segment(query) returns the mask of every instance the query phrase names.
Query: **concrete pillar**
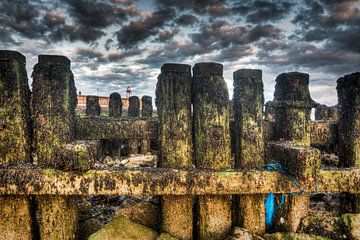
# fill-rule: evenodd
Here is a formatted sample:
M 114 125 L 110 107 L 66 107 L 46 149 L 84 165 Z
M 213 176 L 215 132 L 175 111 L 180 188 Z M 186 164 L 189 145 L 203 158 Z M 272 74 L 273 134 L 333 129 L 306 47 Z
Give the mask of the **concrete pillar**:
M 160 123 L 159 130 L 159 166 L 165 168 L 193 168 L 192 155 L 192 124 L 191 101 L 191 66 L 180 64 L 164 64 L 161 69 L 156 88 L 156 105 Z M 165 196 L 161 198 L 162 220 L 161 227 L 162 231 L 167 232 L 178 239 L 189 240 L 193 238 L 193 198 L 190 196 Z
M 274 110 L 272 105 L 272 101 L 267 101 L 265 105 L 265 120 L 269 121 L 273 121 L 274 119 Z
M 31 156 L 31 132 L 30 109 L 30 90 L 28 84 L 27 72 L 25 66 L 26 60 L 24 56 L 17 52 L 0 50 L 0 164 L 13 163 L 29 163 L 32 161 Z M 21 239 L 30 240 L 33 238 L 32 233 L 32 224 L 30 208 L 30 201 L 28 197 L 22 196 L 0 196 L 0 239 Z
M 115 92 L 110 94 L 109 107 L 109 116 L 112 117 L 116 118 L 120 118 L 122 114 L 122 102 L 121 95 L 118 93 Z
M 99 97 L 97 96 L 86 96 L 86 116 L 100 116 L 101 112 L 101 108 L 99 102 Z
M 139 140 L 137 139 L 128 139 L 127 144 L 128 142 L 128 147 L 129 153 L 130 155 L 137 154 L 138 154 L 139 142 Z
M 310 146 L 310 128 L 311 118 L 310 120 L 311 109 L 317 105 L 311 98 L 309 90 L 309 75 L 305 73 L 295 72 L 291 72 L 289 73 L 281 73 L 276 79 L 274 98 L 273 104 L 275 119 L 273 136 L 274 140 L 281 140 L 290 141 L 292 144 L 300 146 Z M 285 201 L 285 204 L 277 210 L 274 223 L 276 231 L 286 231 L 293 232 L 297 231 L 301 218 L 308 214 L 309 196 L 301 195 L 294 196 L 288 196 Z
M 38 163 L 41 167 L 49 167 L 70 170 L 74 168 L 73 158 L 68 159 L 63 147 L 74 141 L 75 125 L 76 90 L 73 75 L 70 69 L 70 60 L 63 56 L 40 55 L 38 63 L 34 66 L 33 77 L 33 111 L 35 152 L 37 157 Z M 42 196 L 38 198 L 40 239 L 75 239 L 77 226 L 77 206 L 76 197 L 70 196 Z
M 353 167 L 360 168 L 360 72 L 356 72 L 345 76 L 337 80 L 337 89 L 339 108 L 338 134 L 339 138 L 338 145 L 338 149 L 339 163 L 340 167 Z M 343 212 L 347 212 L 360 213 L 360 194 L 351 194 L 345 193 L 342 200 Z
M 216 170 L 223 170 L 231 168 L 231 159 L 229 120 L 229 98 L 227 86 L 223 78 L 223 65 L 216 63 L 197 63 L 193 69 L 193 83 L 192 92 L 193 104 L 194 140 L 195 154 L 194 152 L 196 167 L 198 168 Z M 231 196 L 199 196 L 197 207 L 197 212 L 199 219 L 199 225 L 198 234 L 200 239 L 223 239 L 231 230 Z
M 262 75 L 262 71 L 254 69 L 241 69 L 233 73 L 234 81 L 234 99 L 233 97 L 234 111 L 235 139 L 235 169 L 251 169 L 257 167 L 262 167 L 264 164 L 264 144 L 262 120 L 263 116 L 263 107 L 264 101 Z M 258 195 L 245 195 L 237 196 L 236 201 L 236 214 L 237 224 L 256 233 L 264 233 L 266 229 L 265 224 L 265 208 L 264 206 L 265 196 L 260 194 Z
M 132 96 L 129 98 L 129 102 L 128 115 L 130 117 L 139 117 L 140 115 L 140 101 L 138 96 Z
M 322 105 L 318 105 L 315 109 L 315 120 L 330 120 L 337 121 L 338 119 L 338 107 L 336 106 L 330 106 Z
M 142 117 L 152 117 L 153 108 L 152 103 L 152 97 L 150 96 L 145 96 L 147 95 L 143 96 L 141 100 L 142 106 Z

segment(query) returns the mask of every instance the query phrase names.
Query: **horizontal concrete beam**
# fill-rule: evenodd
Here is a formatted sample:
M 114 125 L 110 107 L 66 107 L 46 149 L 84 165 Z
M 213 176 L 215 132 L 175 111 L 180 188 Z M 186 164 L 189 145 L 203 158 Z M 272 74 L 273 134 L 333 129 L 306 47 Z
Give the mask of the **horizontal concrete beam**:
M 152 119 L 146 118 L 121 118 L 121 119 L 106 117 L 93 117 L 78 117 L 76 120 L 76 138 L 80 140 L 89 140 L 112 139 L 157 139 L 158 132 L 158 122 L 157 118 Z
M 106 117 L 78 117 L 76 121 L 76 135 L 77 139 L 82 140 L 118 139 L 129 139 L 133 138 L 142 139 L 157 139 L 158 133 L 158 118 L 119 118 L 121 119 Z M 337 122 L 323 121 L 321 122 L 311 122 L 311 144 L 314 146 L 324 146 L 326 147 L 335 144 L 337 137 Z M 265 122 L 266 129 L 264 138 L 268 140 L 270 139 L 269 135 L 271 134 L 271 122 Z M 231 132 L 233 131 L 233 121 L 230 122 Z
M 35 169 L 31 168 L 19 169 L 12 168 L 10 169 L 0 169 L 0 195 L 10 194 L 21 195 L 25 194 L 32 195 L 131 195 L 136 196 L 145 195 L 195 195 L 214 194 L 218 195 L 233 194 L 286 193 L 299 192 L 299 190 L 288 177 L 280 173 L 260 170 L 254 171 L 230 171 L 216 172 L 201 170 L 179 170 L 155 168 L 133 169 L 103 170 L 92 170 L 82 174 L 71 172 L 65 172 L 49 169 Z M 348 170 L 321 170 L 318 175 L 317 180 L 313 179 L 308 179 L 307 184 L 302 186 L 310 193 L 323 192 L 345 192 L 360 193 L 360 169 L 350 169 Z

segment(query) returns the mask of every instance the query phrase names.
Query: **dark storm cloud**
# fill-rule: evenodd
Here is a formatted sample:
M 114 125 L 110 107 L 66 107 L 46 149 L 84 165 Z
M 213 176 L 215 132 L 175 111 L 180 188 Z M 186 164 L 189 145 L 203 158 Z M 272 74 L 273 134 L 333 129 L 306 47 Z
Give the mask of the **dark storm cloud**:
M 65 22 L 66 16 L 60 13 L 58 13 L 46 12 L 44 16 L 44 20 L 45 24 L 49 27 L 54 27 L 56 26 L 65 24 Z
M 107 34 L 103 31 L 91 28 L 81 25 L 60 25 L 52 30 L 49 34 L 48 38 L 54 42 L 65 41 L 75 42 L 73 41 L 82 41 L 86 43 L 90 43 L 95 41 L 99 39 L 101 37 L 106 35 Z
M 144 51 L 146 50 L 142 49 L 134 48 L 136 49 L 133 49 L 121 52 L 112 53 L 107 56 L 107 59 L 111 62 L 117 62 L 121 60 L 123 60 L 129 57 L 136 56 L 134 55 L 139 55 Z
M 175 10 L 160 10 L 153 12 L 149 15 L 139 20 L 132 21 L 127 25 L 123 26 L 117 33 L 117 37 L 120 47 L 127 48 L 135 47 L 138 43 L 143 41 L 151 36 L 157 35 L 160 31 L 162 27 L 164 27 L 167 22 L 174 18 L 175 14 Z
M 180 30 L 176 28 L 169 30 L 159 31 L 158 36 L 155 40 L 155 41 L 160 42 L 166 42 L 172 39 L 175 35 L 179 33 Z
M 236 61 L 244 57 L 249 56 L 255 54 L 255 52 L 251 46 L 249 45 L 233 45 L 229 47 L 221 50 L 220 51 L 220 52 L 214 56 L 211 57 L 207 60 L 212 61 L 219 62 Z
M 115 4 L 105 1 L 100 2 L 96 1 L 82 0 L 62 0 L 69 5 L 69 11 L 71 16 L 75 19 L 77 23 L 84 25 L 88 27 L 97 28 L 103 28 L 111 25 L 117 22 L 126 20 L 129 15 L 138 15 L 140 14 L 139 10 L 135 7 L 123 8 L 119 7 Z
M 222 7 L 226 4 L 226 0 L 189 0 L 185 1 L 173 0 L 157 0 L 155 4 L 159 9 L 167 9 L 172 8 L 180 10 L 191 10 L 197 13 L 201 13 L 208 12 L 209 8 Z M 214 8 L 215 12 L 217 11 Z
M 282 19 L 287 15 L 290 13 L 290 9 L 294 5 L 287 1 L 270 1 L 258 0 L 251 3 L 252 9 L 249 14 L 248 16 L 247 14 L 246 21 L 249 22 L 254 23 L 258 23 L 274 21 Z
M 28 38 L 37 38 L 46 31 L 46 27 L 42 25 L 39 19 L 40 13 L 37 5 L 37 1 L 11 1 L 5 0 L 0 2 L 0 10 L 1 8 L 0 17 L 0 24 L 13 32 L 19 33 L 21 35 Z
M 352 51 L 360 52 L 360 45 L 359 41 L 354 41 L 354 39 L 359 39 L 360 35 L 360 15 L 359 2 L 354 0 L 334 1 L 323 0 L 319 1 L 306 1 L 305 5 L 301 7 L 293 21 L 300 28 L 297 30 L 301 33 L 300 37 L 306 41 L 317 41 L 326 40 L 328 48 L 342 49 Z
M 321 70 L 325 72 L 336 73 L 340 73 L 342 74 L 348 72 L 358 71 L 358 64 L 360 61 L 360 54 L 339 49 L 334 49 L 319 47 L 305 42 L 305 43 L 288 42 L 288 43 L 277 44 L 278 48 L 268 49 L 264 48 L 258 52 L 257 56 L 259 60 L 258 63 L 264 64 L 268 66 L 274 66 L 274 69 L 279 68 L 285 68 L 289 69 L 295 67 L 301 67 L 314 70 Z M 275 51 L 280 49 L 282 51 Z
M 271 25 L 259 25 L 254 27 L 250 26 L 234 26 L 229 24 L 225 21 L 216 21 L 216 22 L 208 24 L 203 25 L 200 29 L 200 33 L 196 33 L 191 35 L 191 39 L 196 43 L 213 48 L 223 47 L 227 47 L 231 44 L 239 45 L 248 44 L 254 42 L 262 38 L 271 38 L 275 39 L 281 37 L 281 30 Z
M 196 16 L 189 14 L 185 14 L 183 15 L 182 15 L 175 20 L 176 23 L 180 25 L 185 26 L 192 25 L 198 21 L 198 18 Z

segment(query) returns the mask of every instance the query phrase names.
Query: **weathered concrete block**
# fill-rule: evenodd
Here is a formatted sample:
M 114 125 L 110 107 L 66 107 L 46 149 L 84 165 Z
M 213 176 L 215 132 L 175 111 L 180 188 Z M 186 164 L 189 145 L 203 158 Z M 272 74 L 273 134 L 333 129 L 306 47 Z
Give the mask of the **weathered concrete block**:
M 142 112 L 141 116 L 144 117 L 152 117 L 153 108 L 152 103 L 152 97 L 150 96 L 145 96 L 147 95 L 143 96 L 142 97 L 141 101 L 142 105 Z
M 360 167 L 360 71 L 343 77 L 337 80 L 337 88 L 340 112 L 338 124 L 339 136 L 339 153 L 340 163 L 342 167 Z
M 265 234 L 264 236 L 265 240 L 330 240 L 329 238 L 313 235 L 301 233 L 276 233 L 272 234 Z
M 18 52 L 1 50 L 0 53 L 0 163 L 19 162 L 31 162 L 31 145 L 30 104 L 30 91 L 28 83 L 27 73 L 25 67 L 25 57 Z
M 135 240 L 140 240 L 138 239 L 147 240 L 156 240 L 158 237 L 158 233 L 155 231 L 142 225 L 135 223 L 128 219 L 124 218 L 115 218 L 98 231 L 91 235 L 87 240 L 116 240 L 120 239 Z
M 222 75 L 222 65 L 217 63 L 197 63 L 193 69 L 193 85 L 192 89 L 194 126 L 194 144 L 195 150 L 194 154 L 196 166 L 198 168 L 218 170 L 231 168 L 231 161 L 230 157 L 231 151 L 229 124 L 229 97 L 227 87 Z M 231 197 L 227 196 L 200 196 L 198 202 L 199 226 L 199 239 L 223 239 L 231 230 Z
M 193 168 L 192 147 L 192 123 L 191 100 L 191 86 L 192 82 L 191 75 L 191 68 L 189 65 L 177 64 L 164 64 L 159 75 L 156 90 L 156 99 L 157 111 L 159 118 L 159 166 L 166 168 Z M 174 196 L 161 197 L 162 219 L 162 231 L 167 232 L 173 236 L 183 240 L 188 240 L 192 239 L 193 233 L 193 198 L 189 196 L 182 197 Z
M 235 168 L 249 169 L 262 166 L 264 165 L 264 152 L 263 121 L 263 105 L 264 101 L 262 75 L 262 71 L 254 69 L 240 69 L 234 73 L 234 94 L 233 101 L 234 107 L 235 145 Z M 264 206 L 265 196 L 261 195 L 243 195 L 238 197 L 238 203 L 235 208 L 238 225 L 258 233 L 265 233 L 265 208 Z
M 138 223 L 155 230 L 159 230 L 160 226 L 160 210 L 158 205 L 151 201 L 143 201 L 125 200 L 121 205 L 119 209 L 114 212 L 114 217 L 121 218 L 127 218 L 136 223 Z
M 14 51 L 8 51 L 0 50 L 0 164 L 13 163 L 28 163 L 32 161 L 31 152 L 31 136 L 32 134 L 30 114 L 30 92 L 25 64 L 25 57 L 19 53 Z M 20 239 L 29 240 L 33 238 L 32 229 L 32 222 L 30 210 L 30 202 L 29 198 L 21 196 L 16 197 L 10 196 L 0 196 L 0 239 Z
M 305 182 L 314 178 L 319 174 L 320 168 L 320 151 L 317 149 L 309 147 L 298 146 L 290 142 L 270 142 L 268 148 L 269 159 L 282 164 L 286 172 L 301 182 Z M 291 159 L 291 161 L 288 160 Z
M 64 151 L 64 147 L 75 139 L 75 109 L 77 101 L 76 94 L 76 90 L 73 75 L 70 69 L 70 60 L 63 56 L 40 55 L 39 62 L 35 65 L 33 73 L 33 96 L 32 100 L 33 106 L 34 136 L 35 148 L 38 164 L 42 167 L 51 167 L 70 170 L 69 169 L 74 167 L 74 162 L 69 161 L 67 151 Z M 75 239 L 77 227 L 77 207 L 76 198 L 72 197 L 56 196 L 46 196 L 37 198 L 38 203 L 40 220 L 39 226 L 41 238 L 54 240 L 59 239 Z
M 155 119 L 148 119 L 150 120 L 141 119 L 135 118 L 137 119 L 118 119 L 103 117 L 76 117 L 76 138 L 80 140 L 93 140 L 110 139 L 114 140 L 121 139 L 157 139 L 158 135 L 158 128 L 159 122 Z
M 338 106 L 331 106 L 331 107 L 324 105 L 320 105 L 315 108 L 315 120 L 328 120 L 337 121 L 338 119 Z
M 338 124 L 336 123 L 327 121 L 323 122 L 319 122 L 315 121 L 316 122 L 311 122 L 310 134 L 311 146 L 318 148 L 327 152 L 334 152 L 338 141 Z
M 347 239 L 347 237 L 344 233 L 342 224 L 341 219 L 340 217 L 325 215 L 327 214 L 319 214 L 315 215 L 311 215 L 304 217 L 301 221 L 300 229 L 299 232 L 326 237 L 332 239 Z
M 140 101 L 138 96 L 132 96 L 129 98 L 129 102 L 128 115 L 130 117 L 139 117 L 140 115 Z
M 86 95 L 86 108 L 85 112 L 86 116 L 100 116 L 101 112 L 101 108 L 99 102 L 99 97 L 97 96 L 92 96 L 88 95 L 87 97 Z
M 38 203 L 39 207 L 39 218 L 40 238 L 43 239 L 55 240 L 66 239 L 76 239 L 77 223 L 77 199 L 72 196 L 42 196 L 37 198 Z
M 110 94 L 109 107 L 109 116 L 112 117 L 116 118 L 120 118 L 122 114 L 122 99 L 120 94 L 118 93 L 112 93 Z
M 28 197 L 22 196 L 0 196 L 0 240 L 20 239 L 29 240 L 33 239 L 32 225 L 32 221 L 30 207 L 30 201 Z
M 360 238 L 360 214 L 345 214 L 341 216 L 341 218 L 345 228 L 345 230 L 350 237 L 355 240 L 359 240 Z

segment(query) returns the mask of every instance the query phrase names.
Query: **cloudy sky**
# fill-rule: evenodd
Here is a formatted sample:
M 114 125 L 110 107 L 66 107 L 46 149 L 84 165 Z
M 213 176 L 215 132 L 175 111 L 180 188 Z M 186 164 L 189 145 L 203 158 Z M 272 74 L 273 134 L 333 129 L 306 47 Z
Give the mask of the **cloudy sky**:
M 219 0 L 96 0 L 0 0 L 0 49 L 10 49 L 18 51 L 26 56 L 29 79 L 38 54 L 50 54 L 65 55 L 71 60 L 77 88 L 84 94 L 94 94 L 107 95 L 115 91 L 123 95 L 127 86 L 132 86 L 135 95 L 154 95 L 157 76 L 163 63 L 172 62 L 184 63 L 193 65 L 198 62 L 215 61 L 224 64 L 224 76 L 232 97 L 232 73 L 241 68 L 258 68 L 263 70 L 266 100 L 272 99 L 276 76 L 282 72 L 295 71 L 309 72 L 310 76 L 310 87 L 313 98 L 320 103 L 332 105 L 337 103 L 336 89 L 336 80 L 345 74 L 360 70 L 360 0 L 304 0 L 297 1 L 245 0 L 241 1 Z

